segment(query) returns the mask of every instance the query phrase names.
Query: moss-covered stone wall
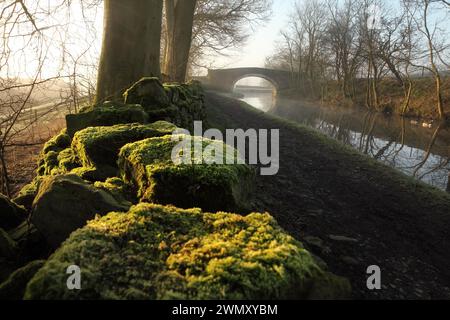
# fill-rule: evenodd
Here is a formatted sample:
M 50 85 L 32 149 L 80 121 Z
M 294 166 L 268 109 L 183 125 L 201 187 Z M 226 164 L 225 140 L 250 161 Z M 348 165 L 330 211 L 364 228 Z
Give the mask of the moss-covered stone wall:
M 13 287 L 15 294 L 30 299 L 223 299 L 344 298 L 350 294 L 348 282 L 323 270 L 301 244 L 285 233 L 268 213 L 249 213 L 255 176 L 253 168 L 246 165 L 206 164 L 203 159 L 193 159 L 192 163 L 174 163 L 171 157 L 176 141 L 171 134 L 178 128 L 192 129 L 194 120 L 206 120 L 202 89 L 198 83 L 182 84 L 161 84 L 156 78 L 144 78 L 127 90 L 122 103 L 112 102 L 86 107 L 78 114 L 67 116 L 67 128 L 46 143 L 41 153 L 36 178 L 23 189 L 15 200 L 29 215 L 18 228 L 3 233 L 9 248 L 15 252 L 31 252 L 30 256 L 23 256 L 21 262 L 45 259 L 42 269 L 40 263 L 11 275 L 4 286 L 0 285 L 0 296 Z M 80 266 L 82 273 L 82 291 L 68 291 L 66 268 L 74 264 Z M 191 137 L 205 147 L 214 144 L 229 152 L 224 142 Z M 50 257 L 44 253 L 57 249 Z M 28 250 L 38 246 L 42 250 Z

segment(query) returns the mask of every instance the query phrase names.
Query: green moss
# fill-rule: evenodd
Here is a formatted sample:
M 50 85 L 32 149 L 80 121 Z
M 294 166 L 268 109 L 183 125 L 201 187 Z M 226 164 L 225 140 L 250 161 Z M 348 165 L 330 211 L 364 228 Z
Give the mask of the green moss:
M 33 211 L 30 221 L 42 234 L 52 248 L 57 248 L 73 231 L 84 226 L 86 222 L 92 219 L 97 215 L 104 215 L 112 211 L 127 211 L 131 205 L 118 203 L 109 193 L 94 187 L 79 177 L 73 174 L 67 175 L 50 176 L 45 178 L 40 185 L 39 191 L 33 203 Z
M 125 103 L 140 104 L 147 112 L 153 110 L 163 109 L 169 106 L 170 102 L 164 89 L 164 88 L 158 78 L 152 77 L 144 77 L 135 83 L 123 94 Z
M 54 151 L 50 151 L 47 153 L 42 155 L 40 160 L 39 163 L 38 171 L 38 175 L 42 176 L 47 175 L 51 175 L 54 170 L 58 170 L 59 163 L 58 161 L 58 157 L 59 153 Z
M 91 182 L 104 181 L 110 177 L 115 177 L 118 173 L 118 172 L 117 168 L 112 167 L 108 166 L 102 166 L 98 167 L 83 167 L 75 168 L 68 173 L 76 175 L 84 180 Z
M 58 158 L 58 166 L 61 172 L 65 173 L 69 172 L 74 169 L 80 167 L 81 163 L 81 161 L 72 148 L 67 148 L 59 153 Z
M 245 217 L 236 214 L 220 213 L 214 214 L 202 212 L 198 209 L 182 210 L 176 208 L 147 204 L 141 204 L 132 208 L 127 214 L 113 213 L 90 222 L 86 227 L 75 232 L 52 256 L 28 284 L 25 295 L 26 299 L 282 299 L 298 299 L 311 297 L 320 298 L 323 291 L 326 297 L 342 298 L 349 294 L 348 282 L 321 270 L 301 244 L 285 233 L 269 214 L 253 213 Z M 66 268 L 73 264 L 79 265 L 82 271 L 82 290 L 68 291 L 66 285 Z
M 199 83 L 195 82 L 187 84 L 165 84 L 164 87 L 173 105 L 176 106 L 176 117 L 173 121 L 179 126 L 192 131 L 194 121 L 199 120 L 206 120 L 206 114 L 203 96 L 203 91 Z
M 90 181 L 103 181 L 109 177 L 113 177 L 117 175 L 117 158 L 121 147 L 128 143 L 141 140 L 146 138 L 166 135 L 171 133 L 177 128 L 173 124 L 161 121 L 146 125 L 137 124 L 128 124 L 105 127 L 90 127 L 76 133 L 73 139 L 71 148 L 58 163 L 61 172 L 70 172 L 78 175 Z
M 138 201 L 135 194 L 133 192 L 131 186 L 127 184 L 121 179 L 117 177 L 109 178 L 104 182 L 98 181 L 94 183 L 94 186 L 99 189 L 103 190 L 111 194 L 119 203 L 128 205 L 129 207 L 133 203 L 137 203 Z
M 163 86 L 157 78 L 143 78 L 137 82 L 124 93 L 124 102 L 131 103 L 142 105 L 149 117 L 149 121 L 165 120 L 173 123 L 180 127 L 188 129 L 192 129 L 194 120 L 204 120 L 206 115 L 204 106 L 202 86 L 197 82 L 193 82 L 188 84 L 166 84 Z
M 200 207 L 205 210 L 212 211 L 224 210 L 229 211 L 245 211 L 250 203 L 250 197 L 254 183 L 254 170 L 245 164 L 236 165 L 216 164 L 206 164 L 212 162 L 208 155 L 195 155 L 193 146 L 198 143 L 204 148 L 214 146 L 219 150 L 223 150 L 223 163 L 226 163 L 227 154 L 232 153 L 232 157 L 237 158 L 237 151 L 219 141 L 214 141 L 197 137 L 192 137 L 191 155 L 191 164 L 176 163 L 172 162 L 172 153 L 178 143 L 171 135 L 157 138 L 148 139 L 124 146 L 121 150 L 118 163 L 122 178 L 128 183 L 134 184 L 137 189 L 137 195 L 141 200 L 163 204 L 172 204 L 183 208 Z M 175 138 L 181 139 L 189 137 L 180 135 Z
M 17 244 L 4 229 L 0 228 L 0 257 L 6 258 L 11 260 L 14 261 L 17 259 L 19 251 L 18 248 Z
M 65 128 L 60 133 L 49 140 L 44 146 L 38 160 L 38 164 L 37 175 L 40 176 L 53 175 L 70 171 L 70 169 L 79 166 L 77 159 L 70 151 L 71 139 Z
M 19 191 L 18 195 L 14 198 L 14 202 L 25 207 L 27 209 L 31 209 L 32 203 L 36 195 L 37 195 L 39 186 L 42 180 L 42 176 L 36 176 L 30 183 L 26 185 Z
M 83 130 L 76 133 L 72 142 L 72 148 L 80 159 L 82 165 L 86 167 L 94 167 L 102 165 L 116 166 L 117 157 L 121 147 L 129 143 L 153 137 L 162 136 L 170 134 L 178 128 L 170 123 L 160 121 L 149 125 L 133 124 L 118 125 L 106 127 L 91 127 Z
M 67 133 L 67 129 L 63 129 L 59 134 L 49 140 L 44 146 L 42 152 L 44 154 L 46 154 L 52 151 L 54 152 L 58 152 L 65 149 L 69 147 L 71 143 L 71 139 Z

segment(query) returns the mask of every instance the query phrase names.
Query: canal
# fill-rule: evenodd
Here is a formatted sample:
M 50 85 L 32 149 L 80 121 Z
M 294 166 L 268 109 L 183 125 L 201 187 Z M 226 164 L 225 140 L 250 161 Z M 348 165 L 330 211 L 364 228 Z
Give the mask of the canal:
M 240 95 L 240 99 L 261 110 L 313 128 L 327 135 L 415 178 L 438 188 L 446 190 L 449 184 L 450 160 L 450 128 L 431 123 L 402 118 L 398 116 L 369 112 L 361 108 L 330 108 L 302 101 L 276 98 L 271 90 L 246 90 L 242 88 L 237 88 L 234 93 Z

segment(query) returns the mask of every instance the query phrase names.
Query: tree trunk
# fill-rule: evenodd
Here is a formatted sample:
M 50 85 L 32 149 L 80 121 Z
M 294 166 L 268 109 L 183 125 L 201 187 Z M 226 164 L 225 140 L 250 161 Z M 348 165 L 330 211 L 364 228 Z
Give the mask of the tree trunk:
M 366 91 L 366 106 L 369 111 L 372 107 L 371 86 L 371 81 L 370 77 L 371 75 L 371 71 L 372 65 L 370 59 L 369 61 L 367 74 Z
M 436 67 L 435 79 L 436 83 L 436 87 L 437 105 L 438 111 L 440 119 L 445 119 L 446 116 L 445 113 L 443 105 L 442 93 L 441 86 L 441 78 L 439 73 Z
M 129 1 L 117 0 L 105 0 L 104 7 L 104 27 L 103 44 L 98 74 L 96 103 L 108 100 L 122 100 L 122 95 L 124 91 L 141 78 L 145 76 L 151 76 L 160 77 L 160 47 L 163 0 L 133 0 Z
M 401 113 L 402 116 L 405 115 L 409 108 L 410 104 L 411 97 L 412 93 L 412 82 L 410 78 L 408 78 L 404 84 L 404 86 L 403 84 L 405 96 Z
M 167 36 L 163 69 L 163 73 L 167 76 L 170 81 L 183 83 L 186 79 L 186 75 L 192 38 L 193 19 L 197 0 L 166 0 L 166 22 Z

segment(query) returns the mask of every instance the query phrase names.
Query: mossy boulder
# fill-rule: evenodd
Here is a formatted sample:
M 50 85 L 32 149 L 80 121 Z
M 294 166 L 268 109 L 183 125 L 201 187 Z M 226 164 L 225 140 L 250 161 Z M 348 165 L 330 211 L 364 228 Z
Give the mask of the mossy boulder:
M 42 233 L 38 231 L 34 225 L 28 221 L 26 221 L 14 229 L 9 231 L 8 233 L 10 237 L 17 245 L 19 249 L 21 257 L 25 257 L 31 260 L 35 259 L 39 259 L 43 257 L 48 255 L 52 248 L 48 244 Z
M 226 163 L 227 154 L 232 153 L 231 157 L 236 157 L 237 151 L 220 141 L 214 141 L 197 137 L 191 137 L 181 135 L 153 138 L 126 145 L 121 149 L 118 162 L 121 175 L 125 182 L 135 184 L 137 191 L 137 196 L 143 201 L 162 204 L 171 204 L 183 208 L 199 207 L 207 211 L 243 211 L 247 209 L 254 184 L 254 169 L 244 164 L 235 165 L 217 164 L 210 164 L 206 154 L 198 155 L 194 154 L 194 145 L 199 143 L 204 150 L 208 147 L 216 146 L 218 150 L 222 150 L 223 163 Z M 172 154 L 180 142 L 176 140 L 191 139 L 191 163 L 173 162 Z
M 192 130 L 194 121 L 202 121 L 206 119 L 206 111 L 204 103 L 204 95 L 201 86 L 195 82 L 188 84 L 165 84 L 164 87 L 172 104 L 176 107 L 177 111 L 174 115 L 173 122 L 179 126 L 187 129 Z
M 59 152 L 69 147 L 71 143 L 71 139 L 69 135 L 67 134 L 67 130 L 63 129 L 61 132 L 46 142 L 42 150 L 42 154 L 46 154 L 52 151 L 55 152 Z
M 158 78 L 150 77 L 145 77 L 137 82 L 124 93 L 124 102 L 128 104 L 137 104 L 142 106 L 147 112 L 150 111 L 163 109 L 170 106 L 170 101 L 163 86 Z
M 9 230 L 16 227 L 27 218 L 27 213 L 25 208 L 19 206 L 14 202 L 4 195 L 0 193 L 0 228 L 7 230 Z
M 88 127 L 105 126 L 110 126 L 120 124 L 135 123 L 139 123 L 143 124 L 147 123 L 148 116 L 141 105 L 130 105 L 108 102 L 104 104 L 87 110 L 81 113 L 68 115 L 66 116 L 67 132 L 70 137 L 73 137 L 75 133 Z
M 69 147 L 69 148 L 63 150 L 59 153 L 57 158 L 58 162 L 58 167 L 59 173 L 66 173 L 80 166 L 81 162 L 81 160 L 73 149 Z
M 64 173 L 69 171 L 79 166 L 79 160 L 70 148 L 72 139 L 69 137 L 65 128 L 61 133 L 50 139 L 44 146 L 39 157 L 37 173 L 38 176 L 53 175 Z M 29 184 L 31 188 L 33 183 Z
M 126 213 L 112 213 L 89 222 L 87 226 L 75 232 L 49 259 L 28 284 L 24 299 L 132 299 L 143 300 L 166 299 L 228 299 L 232 300 L 255 299 L 292 299 L 321 298 L 320 292 L 324 292 L 324 298 L 346 298 L 350 290 L 348 282 L 321 269 L 302 245 L 284 232 L 269 214 L 253 213 L 247 216 L 225 213 L 204 213 L 199 209 L 184 210 L 151 204 L 139 204 Z M 82 286 L 81 290 L 68 291 L 66 285 L 66 268 L 74 263 L 81 268 Z
M 138 200 L 135 193 L 133 191 L 133 187 L 125 183 L 122 179 L 117 177 L 112 178 L 108 178 L 105 182 L 98 181 L 94 183 L 94 186 L 99 189 L 103 190 L 111 194 L 117 202 L 129 207 L 133 204 L 137 204 Z
M 117 202 L 111 195 L 90 185 L 76 175 L 60 175 L 45 177 L 40 185 L 38 193 L 33 203 L 33 208 L 31 220 L 34 226 L 40 231 L 51 246 L 55 248 L 70 235 L 71 232 L 85 225 L 87 221 L 95 217 L 96 214 L 102 215 L 112 211 L 127 211 L 129 207 L 125 207 Z
M 38 260 L 29 263 L 25 266 L 17 270 L 11 274 L 7 280 L 0 284 L 0 300 L 22 300 L 24 295 L 27 284 L 40 268 L 42 268 L 45 262 L 44 260 Z
M 3 258 L 9 259 L 13 259 L 17 258 L 18 252 L 18 248 L 16 243 L 10 236 L 6 231 L 0 228 L 0 257 Z
M 72 143 L 72 150 L 80 160 L 82 166 L 88 168 L 94 168 L 107 167 L 103 170 L 111 174 L 104 178 L 117 176 L 117 165 L 118 153 L 123 146 L 129 143 L 152 137 L 164 136 L 170 134 L 178 128 L 167 122 L 160 121 L 155 123 L 146 125 L 136 124 L 132 124 L 118 125 L 106 127 L 91 127 L 80 131 L 75 134 Z M 112 170 L 107 170 L 109 168 Z
M 31 210 L 32 204 L 37 194 L 40 182 L 42 181 L 42 176 L 37 175 L 29 184 L 28 184 L 24 186 L 13 200 L 13 201 L 19 205 L 24 207 L 29 211 Z
M 187 84 L 166 84 L 162 85 L 160 81 L 156 78 L 144 78 L 137 82 L 129 89 L 124 94 L 124 99 L 125 103 L 130 103 L 142 105 L 149 118 L 149 122 L 163 120 L 171 122 L 182 128 L 192 129 L 194 120 L 205 120 L 206 116 L 203 95 L 203 91 L 199 83 L 194 82 Z

